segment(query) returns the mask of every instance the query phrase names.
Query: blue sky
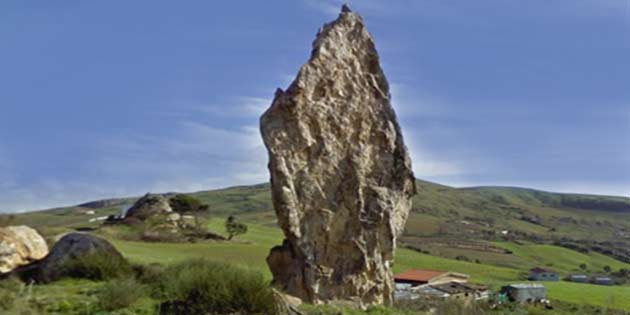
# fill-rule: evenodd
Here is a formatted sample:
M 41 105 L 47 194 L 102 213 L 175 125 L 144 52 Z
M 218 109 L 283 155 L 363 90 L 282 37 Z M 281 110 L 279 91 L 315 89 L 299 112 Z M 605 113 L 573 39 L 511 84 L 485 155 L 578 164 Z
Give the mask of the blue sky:
M 267 181 L 266 154 L 258 133 L 258 117 L 270 103 L 275 87 L 286 87 L 309 56 L 311 43 L 320 25 L 335 18 L 342 2 L 333 0 L 249 1 L 31 1 L 1 1 L 0 7 L 0 211 L 17 211 L 72 204 L 99 198 L 135 195 L 147 192 L 190 191 Z M 393 98 L 417 177 L 455 186 L 490 185 L 522 186 L 554 191 L 630 195 L 630 0 L 452 0 L 348 1 L 353 9 L 361 13 L 374 37 L 392 89 Z

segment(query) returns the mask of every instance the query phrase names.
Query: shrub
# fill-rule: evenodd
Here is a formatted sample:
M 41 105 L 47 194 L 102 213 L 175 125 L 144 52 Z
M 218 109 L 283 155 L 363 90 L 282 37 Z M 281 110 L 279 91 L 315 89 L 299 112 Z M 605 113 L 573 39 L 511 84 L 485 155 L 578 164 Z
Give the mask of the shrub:
M 174 211 L 180 213 L 184 213 L 205 212 L 209 210 L 209 205 L 203 204 L 197 199 L 191 196 L 182 194 L 178 194 L 170 199 L 169 202 L 170 205 Z
M 135 274 L 135 278 L 142 284 L 151 284 L 156 282 L 156 279 L 160 279 L 163 275 L 165 270 L 164 266 L 158 263 L 152 263 L 148 265 L 133 265 L 133 270 Z
M 109 253 L 96 252 L 91 254 L 83 255 L 64 264 L 62 274 L 63 277 L 79 278 L 95 280 L 107 280 L 127 276 L 132 274 L 132 269 L 130 264 L 121 256 L 109 254 Z
M 233 216 L 229 216 L 226 221 L 225 224 L 226 230 L 229 236 L 228 235 L 228 240 L 230 240 L 235 236 L 239 235 L 244 234 L 247 232 L 248 228 L 246 224 L 237 221 L 235 217 Z
M 138 283 L 132 278 L 128 279 L 121 279 L 113 280 L 103 285 L 97 293 L 98 303 L 98 307 L 102 310 L 107 311 L 111 311 L 129 307 L 139 299 L 145 295 L 146 291 L 144 286 Z
M 272 290 L 269 284 L 260 273 L 222 263 L 211 262 L 203 259 L 195 259 L 176 264 L 166 269 L 159 283 L 159 290 L 164 303 L 162 303 L 160 313 L 172 315 L 187 314 L 205 314 L 209 312 L 220 314 L 242 313 L 247 314 L 274 314 L 275 304 Z

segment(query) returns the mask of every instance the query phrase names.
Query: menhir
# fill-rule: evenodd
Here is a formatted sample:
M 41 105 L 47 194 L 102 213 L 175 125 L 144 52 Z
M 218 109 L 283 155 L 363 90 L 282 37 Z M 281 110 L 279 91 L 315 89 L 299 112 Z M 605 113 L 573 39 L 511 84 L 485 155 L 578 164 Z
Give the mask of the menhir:
M 411 198 L 415 193 L 415 184 L 409 156 L 390 101 L 389 86 L 381 68 L 375 45 L 360 16 L 344 7 L 338 18 L 321 29 L 314 42 L 311 58 L 300 70 L 296 78 L 286 91 L 277 90 L 273 103 L 261 118 L 261 133 L 268 152 L 273 201 L 278 220 L 286 238 L 283 244 L 272 249 L 267 261 L 274 277 L 274 284 L 284 291 L 312 303 L 327 303 L 337 301 L 350 301 L 362 307 L 375 304 L 390 304 L 394 285 L 392 271 L 396 241 L 403 229 L 411 206 Z

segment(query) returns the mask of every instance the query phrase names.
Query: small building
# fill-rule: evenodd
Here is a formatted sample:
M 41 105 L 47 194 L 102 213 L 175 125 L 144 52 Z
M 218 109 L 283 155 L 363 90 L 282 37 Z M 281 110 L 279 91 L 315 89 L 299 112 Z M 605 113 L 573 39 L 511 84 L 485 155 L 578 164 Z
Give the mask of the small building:
M 396 289 L 393 294 L 394 300 L 398 301 L 403 300 L 415 300 L 421 297 L 422 296 L 418 293 L 410 290 L 404 290 Z
M 546 295 L 547 291 L 546 287 L 540 284 L 513 284 L 506 286 L 502 287 L 501 294 L 504 294 L 512 301 L 523 303 L 528 303 L 541 301 L 546 299 Z
M 451 295 L 450 294 L 441 290 L 439 290 L 431 286 L 420 286 L 412 291 L 424 297 L 445 299 L 449 297 Z
M 429 287 L 446 293 L 448 298 L 453 299 L 459 300 L 463 300 L 467 302 L 478 300 L 487 299 L 489 295 L 487 287 L 465 283 L 455 282 L 449 282 L 451 283 L 437 284 Z
M 553 270 L 537 267 L 530 270 L 530 274 L 529 275 L 528 280 L 535 281 L 559 281 L 559 274 Z
M 410 287 L 415 287 L 423 285 L 434 285 L 453 282 L 467 283 L 469 275 L 448 271 L 426 270 L 415 269 L 394 275 L 395 282 L 397 285 L 402 284 L 407 284 L 412 286 Z
M 594 276 L 592 280 L 593 285 L 594 284 L 601 285 L 614 285 L 615 283 L 613 279 L 607 276 Z
M 589 278 L 587 275 L 581 274 L 573 274 L 575 275 L 570 275 L 568 279 L 569 281 L 574 282 L 584 283 L 588 282 Z

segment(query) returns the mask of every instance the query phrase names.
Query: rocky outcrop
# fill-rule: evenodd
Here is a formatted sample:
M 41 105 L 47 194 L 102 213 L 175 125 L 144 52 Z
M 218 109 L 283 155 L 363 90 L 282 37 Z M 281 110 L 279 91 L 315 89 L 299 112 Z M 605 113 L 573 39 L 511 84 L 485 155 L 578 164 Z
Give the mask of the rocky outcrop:
M 397 235 L 402 232 L 411 206 L 411 197 L 416 192 L 410 159 L 390 101 L 389 87 L 379 63 L 379 58 L 372 39 L 365 27 L 361 17 L 344 6 L 337 20 L 325 25 L 319 32 L 313 46 L 311 58 L 300 70 L 296 78 L 286 91 L 277 90 L 272 104 L 261 118 L 261 133 L 268 152 L 273 201 L 279 223 L 286 238 L 284 245 L 273 248 L 267 260 L 274 277 L 274 283 L 285 292 L 312 303 L 317 303 L 350 301 L 362 306 L 391 302 L 393 285 L 392 266 Z
M 141 198 L 129 209 L 127 211 L 124 218 L 132 218 L 140 220 L 145 220 L 157 214 L 167 214 L 173 212 L 169 202 L 168 198 L 162 195 L 156 194 L 147 194 Z
M 7 227 L 0 227 L 0 273 L 8 273 L 16 268 L 44 258 L 48 253 L 48 247 L 44 238 L 35 230 L 27 226 L 11 226 Z
M 43 260 L 33 265 L 29 273 L 36 281 L 45 283 L 57 280 L 67 275 L 68 272 L 67 267 L 74 261 L 81 257 L 92 254 L 102 254 L 114 259 L 124 259 L 120 252 L 107 241 L 103 239 L 89 234 L 77 233 L 71 233 L 62 237 L 52 248 L 48 256 Z

